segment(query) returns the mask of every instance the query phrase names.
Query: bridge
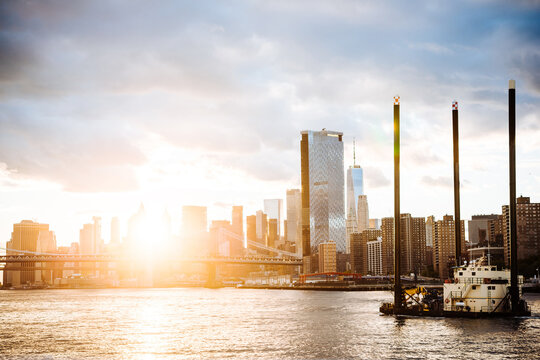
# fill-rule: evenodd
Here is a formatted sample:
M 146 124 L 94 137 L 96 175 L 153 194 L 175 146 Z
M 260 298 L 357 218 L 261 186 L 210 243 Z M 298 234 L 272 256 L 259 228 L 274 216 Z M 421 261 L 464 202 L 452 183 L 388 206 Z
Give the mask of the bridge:
M 302 266 L 302 259 L 297 254 L 280 249 L 273 248 L 259 242 L 249 240 L 245 242 L 243 236 L 221 228 L 218 233 L 215 249 L 211 255 L 201 256 L 176 256 L 168 254 L 167 256 L 154 258 L 147 256 L 131 256 L 127 253 L 113 254 L 60 254 L 0 248 L 6 251 L 6 255 L 0 255 L 0 271 L 20 271 L 24 272 L 46 270 L 57 271 L 72 270 L 76 271 L 87 270 L 91 271 L 113 269 L 126 266 L 131 269 L 139 268 L 141 264 L 148 263 L 152 260 L 156 263 L 174 265 L 172 264 L 192 263 L 205 264 L 208 269 L 209 284 L 216 284 L 217 266 L 222 264 L 239 265 L 265 265 L 288 266 Z M 245 245 L 250 249 L 260 249 L 266 255 L 231 256 L 231 253 L 239 253 L 238 249 L 245 249 L 241 252 L 246 252 Z M 227 242 L 226 251 L 218 246 Z M 237 252 L 229 251 L 234 246 Z M 278 256 L 268 256 L 274 253 Z
M 33 255 L 25 254 L 23 255 L 4 255 L 0 256 L 0 263 L 8 264 L 15 263 L 82 263 L 86 262 L 91 263 L 107 263 L 130 262 L 138 261 L 129 257 L 113 255 L 96 255 L 56 254 L 37 254 Z M 256 256 L 236 257 L 209 256 L 205 257 L 182 257 L 168 260 L 162 259 L 167 262 L 188 263 L 202 263 L 206 264 L 210 263 L 221 264 L 245 264 L 268 265 L 275 265 L 298 266 L 302 266 L 302 260 L 297 258 L 285 258 L 263 257 Z

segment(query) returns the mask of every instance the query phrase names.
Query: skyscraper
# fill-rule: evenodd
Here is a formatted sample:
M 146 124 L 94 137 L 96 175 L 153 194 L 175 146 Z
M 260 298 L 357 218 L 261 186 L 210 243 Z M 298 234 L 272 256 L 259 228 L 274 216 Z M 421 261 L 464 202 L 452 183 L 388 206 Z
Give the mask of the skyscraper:
M 468 227 L 469 243 L 471 246 L 475 246 L 480 245 L 485 246 L 489 238 L 489 220 L 497 220 L 498 216 L 499 215 L 493 214 L 491 215 L 473 215 L 471 220 L 468 221 Z
M 102 227 L 101 224 L 101 217 L 94 216 L 92 219 L 93 219 L 94 232 L 93 235 L 94 236 L 93 240 L 95 252 L 95 254 L 100 254 L 102 251 L 104 244 L 103 245 L 103 240 L 101 234 Z
M 517 259 L 521 260 L 529 258 L 533 259 L 540 257 L 540 203 L 531 203 L 529 197 L 519 196 L 516 201 L 517 233 Z M 510 248 L 509 209 L 508 205 L 503 205 L 503 225 L 504 255 L 506 265 L 510 267 Z
M 257 241 L 261 242 L 262 244 L 266 244 L 266 243 L 268 232 L 267 214 L 265 214 L 262 210 L 258 210 L 257 212 L 256 210 L 256 227 Z
M 246 217 L 246 231 L 247 239 L 251 241 L 255 241 L 257 240 L 256 221 L 256 215 L 251 215 Z
M 56 247 L 56 241 L 53 233 L 49 229 L 49 224 L 42 224 L 29 220 L 24 220 L 19 223 L 13 225 L 13 230 L 10 241 L 6 242 L 6 255 L 18 255 L 22 254 L 13 250 L 18 250 L 35 252 L 42 249 L 51 250 L 52 246 Z M 28 282 L 33 283 L 37 280 L 42 280 L 36 278 L 36 271 L 34 271 L 35 263 L 21 263 L 12 265 L 16 267 L 28 268 L 28 271 L 4 271 L 4 285 L 10 284 L 14 287 Z
M 380 275 L 384 274 L 383 270 L 382 249 L 382 237 L 379 237 L 375 240 L 367 242 L 367 248 L 368 266 L 367 273 L 373 275 Z
M 281 225 L 283 218 L 282 214 L 283 212 L 283 199 L 264 199 L 264 211 L 267 215 L 268 219 L 277 219 L 277 232 L 278 238 L 281 234 Z
M 88 255 L 95 254 L 94 233 L 94 227 L 92 223 L 88 223 L 83 225 L 83 227 L 80 231 L 79 241 L 80 247 L 79 247 L 81 254 Z
M 267 244 L 265 244 L 269 247 L 276 248 L 279 241 L 278 226 L 278 220 L 276 219 L 269 219 L 268 222 L 268 231 Z
M 286 239 L 290 242 L 295 243 L 296 247 L 296 252 L 298 255 L 302 255 L 301 236 L 301 226 L 302 198 L 302 194 L 300 189 L 290 189 L 286 191 L 287 221 L 287 230 L 285 235 Z
M 318 245 L 318 253 L 319 267 L 318 271 L 322 273 L 331 272 L 337 272 L 337 260 L 336 247 L 336 243 L 332 241 L 328 242 L 322 243 Z
M 369 228 L 369 215 L 367 195 L 359 195 L 357 199 L 357 215 L 358 227 L 357 225 L 358 232 L 362 232 L 367 229 Z
M 380 229 L 381 225 L 380 219 L 374 218 L 373 219 L 369 219 L 369 228 L 372 229 Z
M 324 129 L 320 131 L 302 131 L 301 148 L 302 215 L 302 240 L 303 256 L 308 256 L 313 252 L 317 252 L 318 244 L 334 241 L 338 252 L 347 252 L 344 197 L 344 167 L 342 133 Z
M 93 219 L 93 223 L 84 224 L 82 229 L 80 231 L 80 248 L 81 254 L 99 254 L 101 251 L 103 246 L 103 242 L 101 238 L 101 218 L 94 216 Z
M 97 254 L 97 250 L 95 240 L 96 239 L 95 232 L 96 228 L 93 223 L 84 224 L 82 229 L 80 229 L 79 244 L 80 244 L 79 249 L 80 253 L 84 255 L 92 255 Z M 95 263 L 91 267 L 89 266 L 81 270 L 81 273 L 87 276 L 95 275 Z
M 402 274 L 415 273 L 419 273 L 426 265 L 426 233 L 425 218 L 421 217 L 412 217 L 411 214 L 400 214 L 400 240 L 401 254 L 400 258 Z M 393 258 L 394 240 L 394 218 L 382 218 L 382 241 L 381 245 L 382 249 L 383 267 L 383 271 L 389 271 L 393 272 L 394 262 Z
M 232 209 L 232 231 L 237 234 L 243 236 L 243 206 L 233 206 Z
M 455 239 L 455 222 L 452 215 L 445 215 L 442 220 L 435 221 L 433 225 L 433 267 L 438 273 L 441 279 L 447 279 L 449 276 L 449 268 L 453 265 L 455 265 L 455 254 L 456 250 Z M 462 256 L 466 258 L 466 252 L 464 230 L 464 221 L 461 219 L 461 242 Z
M 369 273 L 368 254 L 368 243 L 376 240 L 382 236 L 382 231 L 375 229 L 367 229 L 360 233 L 355 233 L 351 234 L 351 270 L 356 273 L 367 274 Z
M 433 247 L 433 228 L 435 220 L 435 218 L 432 214 L 432 216 L 428 216 L 426 220 L 426 246 Z
M 363 231 L 358 229 L 358 218 L 357 214 L 358 208 L 358 198 L 360 195 L 364 195 L 363 176 L 363 169 L 358 165 L 355 164 L 347 169 L 347 197 L 346 220 L 347 246 L 347 252 L 350 252 L 350 234 Z

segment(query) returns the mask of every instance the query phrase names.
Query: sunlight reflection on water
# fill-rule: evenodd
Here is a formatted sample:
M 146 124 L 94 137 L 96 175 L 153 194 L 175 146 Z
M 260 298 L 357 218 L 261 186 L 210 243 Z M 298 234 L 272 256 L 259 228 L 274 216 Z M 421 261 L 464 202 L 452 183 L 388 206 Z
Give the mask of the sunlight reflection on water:
M 331 292 L 222 289 L 193 289 L 38 290 L 34 291 L 0 291 L 0 357 L 44 359 L 57 358 L 118 359 L 237 358 L 389 358 L 480 358 L 488 356 L 493 359 L 535 357 L 540 351 L 540 295 L 529 295 L 528 300 L 533 307 L 533 317 L 524 319 L 494 319 L 486 320 L 397 318 L 379 315 L 378 307 L 383 300 L 389 300 L 392 294 L 384 292 Z

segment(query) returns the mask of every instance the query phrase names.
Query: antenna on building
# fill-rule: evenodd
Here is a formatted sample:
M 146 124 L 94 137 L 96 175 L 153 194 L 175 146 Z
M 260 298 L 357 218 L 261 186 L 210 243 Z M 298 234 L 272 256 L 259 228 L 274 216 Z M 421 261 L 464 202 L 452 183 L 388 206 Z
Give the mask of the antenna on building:
M 356 167 L 355 154 L 355 138 L 353 138 L 353 167 Z

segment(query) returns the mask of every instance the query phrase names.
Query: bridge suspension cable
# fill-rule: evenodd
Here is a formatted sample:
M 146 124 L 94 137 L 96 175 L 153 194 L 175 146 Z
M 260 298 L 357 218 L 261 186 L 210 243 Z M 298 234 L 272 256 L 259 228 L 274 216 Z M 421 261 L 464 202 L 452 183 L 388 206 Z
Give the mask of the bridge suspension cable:
M 296 253 L 289 252 L 284 250 L 280 250 L 275 248 L 269 247 L 258 242 L 247 239 L 247 244 L 251 246 L 279 254 L 289 256 L 295 258 L 300 258 Z M 243 243 L 244 243 L 244 238 L 240 235 L 223 228 L 220 228 L 219 233 L 220 231 L 220 236 L 224 235 L 232 238 Z
M 24 250 L 10 249 L 0 247 L 0 250 L 5 250 L 7 255 L 7 251 L 20 253 L 36 255 L 49 255 L 53 256 L 64 255 L 73 255 L 88 256 L 92 256 L 97 254 L 61 254 L 57 253 L 37 252 Z

